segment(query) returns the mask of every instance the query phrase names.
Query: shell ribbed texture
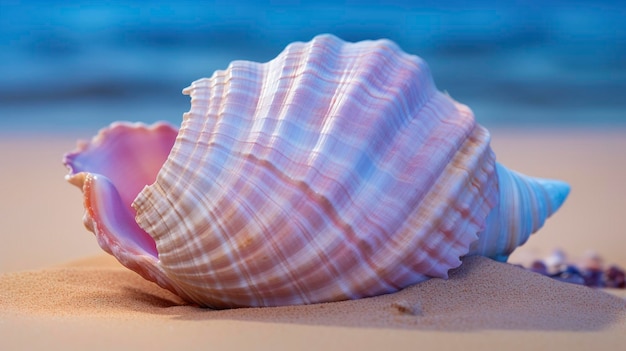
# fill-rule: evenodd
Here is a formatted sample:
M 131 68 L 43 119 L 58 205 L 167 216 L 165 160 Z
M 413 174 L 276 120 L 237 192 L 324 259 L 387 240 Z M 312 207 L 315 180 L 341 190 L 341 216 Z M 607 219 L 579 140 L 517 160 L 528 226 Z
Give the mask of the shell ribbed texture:
M 460 265 L 459 257 L 466 253 L 496 201 L 497 182 L 488 131 L 476 124 L 469 109 L 436 90 L 427 65 L 418 57 L 405 54 L 393 43 L 385 40 L 347 43 L 327 34 L 307 43 L 292 43 L 275 60 L 262 64 L 235 60 L 227 69 L 195 82 L 183 92 L 191 96 L 192 108 L 186 113 L 178 138 L 154 185 L 146 186 L 134 202 L 137 223 L 155 239 L 162 268 L 174 282 L 198 304 L 215 307 L 288 305 L 362 297 L 394 291 L 432 276 L 445 277 L 449 269 Z
M 496 171 L 498 178 L 499 199 L 498 203 L 489 214 L 486 221 L 486 228 L 478 234 L 479 239 L 471 244 L 469 254 L 474 254 L 486 256 L 505 262 L 514 249 L 525 243 L 533 233 L 543 226 L 546 219 L 559 209 L 569 194 L 570 188 L 568 184 L 557 180 L 530 177 L 507 168 L 496 162 Z

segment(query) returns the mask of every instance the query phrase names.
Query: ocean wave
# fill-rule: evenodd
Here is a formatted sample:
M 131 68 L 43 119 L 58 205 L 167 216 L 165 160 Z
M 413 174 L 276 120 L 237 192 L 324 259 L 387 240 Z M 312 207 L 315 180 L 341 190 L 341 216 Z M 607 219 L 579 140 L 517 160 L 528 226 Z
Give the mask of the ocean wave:
M 626 86 L 626 10 L 621 1 L 584 2 L 580 1 L 526 2 L 506 1 L 448 2 L 426 1 L 416 5 L 409 1 L 374 2 L 367 1 L 352 5 L 340 5 L 333 1 L 300 2 L 292 5 L 288 0 L 278 6 L 266 1 L 180 1 L 173 3 L 163 1 L 143 2 L 31 1 L 2 1 L 0 7 L 0 128 L 16 128 L 36 121 L 56 127 L 81 121 L 67 114 L 110 109 L 113 116 L 125 105 L 138 114 L 142 103 L 145 116 L 137 115 L 137 119 L 151 118 L 156 111 L 181 112 L 188 108 L 188 99 L 179 94 L 181 89 L 197 78 L 208 76 L 237 58 L 264 62 L 272 58 L 289 42 L 310 40 L 316 34 L 330 32 L 351 41 L 386 37 L 398 42 L 405 51 L 422 56 L 429 62 L 439 88 L 482 113 L 487 123 L 551 123 L 626 123 L 624 93 Z M 505 106 L 517 106 L 522 113 L 505 113 Z M 38 120 L 41 111 L 48 111 L 53 118 Z M 528 111 L 543 118 L 529 118 L 522 111 Z M 80 112 L 73 106 L 84 106 Z M 102 117 L 92 119 L 100 124 Z

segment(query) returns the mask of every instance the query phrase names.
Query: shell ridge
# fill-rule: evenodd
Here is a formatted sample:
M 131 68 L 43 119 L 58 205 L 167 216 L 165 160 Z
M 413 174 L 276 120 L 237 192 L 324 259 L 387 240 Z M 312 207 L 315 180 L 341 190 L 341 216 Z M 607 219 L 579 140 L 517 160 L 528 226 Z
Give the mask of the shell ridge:
M 230 286 L 226 285 L 218 278 L 224 270 L 235 271 L 234 276 L 241 277 L 247 275 L 238 265 L 237 253 L 232 248 L 233 238 L 228 235 L 228 231 L 220 217 L 214 211 L 219 211 L 220 207 L 208 197 L 200 196 L 202 202 L 208 201 L 215 204 L 210 206 L 213 210 L 199 214 L 205 217 L 205 228 L 194 232 L 181 233 L 182 240 L 195 243 L 190 248 L 195 251 L 178 253 L 174 248 L 167 248 L 172 251 L 170 257 L 164 257 L 162 261 L 168 274 L 177 278 L 180 284 L 184 286 L 185 290 L 190 292 L 197 291 L 203 291 L 202 296 L 208 294 L 218 301 L 228 299 L 228 295 L 224 295 L 220 293 L 223 289 L 232 288 L 232 281 Z M 230 202 L 240 204 L 232 208 L 242 208 L 245 206 L 238 200 L 238 195 L 233 190 L 225 189 L 231 195 Z M 212 239 L 217 243 L 212 244 L 214 250 L 204 250 L 207 242 Z M 247 278 L 240 278 L 237 285 L 243 286 Z M 215 182 L 212 186 L 222 186 Z M 220 249 L 217 253 L 214 249 Z M 188 267 L 192 268 L 191 272 Z
M 275 173 L 279 176 L 281 176 L 281 173 Z M 272 196 L 268 196 L 269 199 L 274 198 Z M 282 176 L 284 176 L 283 174 Z M 286 179 L 285 181 L 287 181 Z
M 273 209 L 271 212 L 277 211 L 279 213 L 275 216 L 267 216 L 270 218 L 277 218 L 278 221 L 273 220 L 269 222 L 262 220 L 267 217 L 261 213 L 257 217 L 255 210 L 250 209 L 258 222 L 264 228 L 258 233 L 262 237 L 261 240 L 271 245 L 272 248 L 269 253 L 276 257 L 274 260 L 276 264 L 255 279 L 249 282 L 254 286 L 261 284 L 268 278 L 273 282 L 272 289 L 281 291 L 288 290 L 286 296 L 298 296 L 304 303 L 308 303 L 305 292 L 306 290 L 294 274 L 298 271 L 297 267 L 293 267 L 292 258 L 277 241 L 281 238 L 285 237 L 284 234 L 279 236 L 285 228 L 291 227 L 290 223 L 293 221 L 293 215 L 286 215 L 289 211 L 286 207 L 290 201 L 286 198 L 282 198 L 281 202 L 277 202 L 277 197 L 273 196 L 274 188 L 262 188 L 261 184 L 257 183 L 250 179 L 245 179 L 246 185 L 254 189 L 254 191 L 260 193 L 267 203 L 271 204 Z M 261 167 L 250 167 L 261 172 L 268 173 L 273 177 L 279 176 L 269 164 L 266 164 Z M 257 159 L 250 155 L 248 160 L 252 163 L 267 163 L 269 162 Z M 251 253 L 242 261 L 250 261 L 255 254 Z M 259 210 L 267 209 L 268 206 L 264 204 Z M 284 238 L 291 242 L 290 237 L 297 233 L 293 233 L 292 235 Z M 274 293 L 272 298 L 278 298 L 278 294 Z M 246 263 L 244 266 L 250 269 Z
M 263 305 L 267 303 L 261 292 L 257 288 L 258 283 L 249 272 L 251 271 L 248 262 L 253 263 L 252 259 L 242 256 L 242 251 L 237 249 L 241 240 L 238 239 L 247 233 L 254 233 L 258 234 L 268 232 L 264 222 L 260 220 L 253 209 L 248 202 L 246 197 L 233 190 L 243 188 L 237 184 L 242 181 L 246 176 L 245 172 L 233 185 L 234 187 L 225 191 L 231 195 L 227 196 L 231 209 L 243 217 L 252 219 L 248 221 L 239 220 L 240 224 L 238 229 L 234 230 L 227 230 L 224 223 L 219 219 L 225 217 L 216 216 L 215 220 L 222 228 L 223 236 L 221 249 L 227 248 L 228 257 L 224 259 L 229 263 L 222 264 L 220 268 L 214 269 L 212 275 L 216 277 L 215 280 L 219 282 L 219 276 L 226 277 L 224 274 L 232 278 L 224 279 L 230 283 L 224 287 L 231 290 L 247 291 L 246 298 L 250 304 L 257 305 Z M 225 301 L 229 300 L 236 305 L 242 304 L 231 297 L 226 296 L 221 300 Z M 248 227 L 252 225 L 259 228 L 256 230 Z M 198 280 L 199 285 L 202 286 L 203 282 Z M 221 206 L 215 206 L 216 211 Z M 269 197 L 267 201 L 273 201 Z M 225 218 L 233 218 L 230 215 Z M 254 296 L 254 300 L 250 299 Z M 225 284 L 220 282 L 220 285 Z
M 238 265 L 237 260 L 233 259 L 231 259 L 233 264 L 229 266 L 235 267 Z M 232 242 L 233 238 L 238 234 L 234 234 L 231 238 L 227 238 L 227 242 L 228 241 Z M 255 281 L 250 281 L 250 286 L 254 286 Z M 269 201 L 273 201 L 271 196 L 266 197 Z M 267 232 L 266 228 L 261 230 L 262 231 L 255 231 L 258 232 Z M 233 193 L 233 197 L 239 197 L 237 193 Z M 215 274 L 219 275 L 220 270 L 216 270 Z M 240 186 L 235 185 L 235 189 L 240 188 Z M 253 213 L 253 211 L 248 209 L 248 213 Z M 285 269 L 283 271 L 289 272 L 291 270 Z M 249 207 L 244 205 L 243 207 L 244 207 L 248 208 Z M 263 223 L 260 221 L 256 222 L 259 223 Z M 245 262 L 245 260 L 238 260 L 241 261 Z M 231 248 L 232 244 L 228 246 Z M 246 173 L 243 174 L 246 175 Z
M 407 237 L 410 244 L 406 245 L 414 254 L 415 259 L 407 261 L 411 270 L 431 276 L 446 277 L 448 269 L 460 264 L 459 257 L 467 252 L 470 242 L 475 239 L 479 226 L 470 222 L 466 225 L 473 227 L 465 236 L 461 231 L 455 234 L 455 225 L 447 220 L 457 216 L 457 212 L 467 212 L 466 208 L 457 209 L 456 202 L 449 199 L 437 199 L 437 195 L 443 189 L 451 189 L 448 194 L 454 200 L 460 189 L 465 189 L 464 185 L 472 182 L 474 172 L 467 169 L 484 169 L 481 165 L 488 165 L 492 160 L 492 155 L 488 146 L 488 133 L 481 127 L 476 124 L 471 135 L 463 143 L 471 148 L 466 150 L 475 156 L 468 159 L 463 152 L 457 153 L 448 168 L 443 172 L 427 198 L 425 198 L 415 210 L 416 216 L 411 217 L 404 225 L 401 237 Z M 481 208 L 480 216 L 486 217 L 490 206 L 493 201 L 488 201 L 495 196 L 495 189 L 491 188 L 485 189 L 472 188 L 465 196 L 471 196 L 480 201 L 475 205 Z M 451 244 L 447 250 L 438 246 L 445 236 Z M 459 171 L 457 161 L 467 164 L 472 167 Z M 411 233 L 411 227 L 416 228 L 420 224 L 424 227 L 420 229 L 421 234 Z M 422 250 L 417 250 L 422 244 L 427 244 L 430 249 Z M 429 222 L 419 218 L 438 218 L 438 220 Z M 495 176 L 488 166 L 489 178 Z M 425 232 L 432 232 L 429 238 L 424 237 Z M 464 182 L 457 182 L 459 177 L 464 178 Z M 449 240 L 451 235 L 455 235 L 454 240 Z M 481 191 L 485 191 L 485 196 L 481 195 Z M 440 269 L 432 271 L 435 266 Z M 466 148 L 461 146 L 460 151 Z M 437 210 L 437 214 L 431 212 Z M 444 214 L 449 211 L 453 212 Z
M 298 282 L 298 278 L 289 273 L 297 271 L 296 267 L 290 267 L 278 269 L 274 266 L 270 272 L 270 276 L 273 280 L 280 279 L 282 282 L 280 286 L 275 283 L 273 288 L 276 290 L 288 288 L 293 289 L 295 284 L 298 291 L 294 296 L 300 296 L 306 303 L 305 295 L 302 288 Z M 279 239 L 274 240 L 273 236 L 279 235 L 282 231 L 271 232 L 269 228 L 276 227 L 283 227 L 278 223 L 265 223 L 262 233 L 270 233 L 270 237 L 265 238 L 266 242 L 271 243 L 273 247 L 272 251 L 278 257 L 277 261 L 280 266 L 290 265 L 292 258 L 284 254 L 281 249 L 277 246 L 275 241 Z M 250 186 L 258 188 L 257 191 L 265 193 L 267 201 L 274 203 L 276 208 L 277 208 L 282 212 L 287 212 L 284 206 L 289 204 L 289 200 L 284 200 L 282 205 L 277 203 L 272 195 L 266 192 L 271 189 L 265 189 L 259 188 L 259 185 L 249 181 L 246 183 Z M 256 284 L 263 283 L 263 279 L 257 279 L 257 281 L 252 281 L 251 284 Z M 253 257 L 255 253 L 251 253 L 249 259 Z M 259 222 L 264 223 L 264 221 Z
M 390 284 L 388 285 L 392 286 L 395 284 Z M 397 284 L 394 285 L 397 286 Z M 367 217 L 366 218 L 367 220 Z M 379 276 L 380 278 L 380 275 Z
M 327 124 L 327 109 L 324 102 L 315 104 L 315 100 L 322 100 L 326 96 L 332 96 L 332 92 L 327 92 L 324 87 L 318 91 L 312 91 L 307 87 L 327 78 L 322 74 L 318 74 L 319 68 L 327 70 L 328 66 L 323 62 L 333 62 L 336 54 L 332 48 L 326 50 L 325 46 L 316 46 L 316 40 L 312 45 L 305 47 L 304 61 L 296 60 L 292 68 L 294 80 L 292 85 L 296 89 L 290 89 L 286 95 L 284 107 L 277 117 L 279 121 L 273 142 L 267 148 L 271 150 L 292 150 L 298 146 L 299 136 L 309 134 L 307 126 L 318 127 Z M 320 106 L 315 112 L 308 115 L 303 115 L 300 106 Z M 292 152 L 286 155 L 289 160 L 299 161 L 291 155 L 306 154 Z M 285 123 L 291 118 L 297 116 L 298 124 Z M 331 58 L 323 61 L 322 57 L 330 51 Z M 319 120 L 311 118 L 318 115 L 325 116 Z M 282 139 L 279 135 L 284 135 L 288 138 Z M 303 140 L 309 143 L 315 142 L 312 140 Z M 300 101 L 303 97 L 307 97 L 306 101 Z M 283 147 L 282 142 L 289 144 Z M 311 149 L 304 144 L 303 148 Z M 296 143 L 290 143 L 291 138 Z M 302 127 L 297 126 L 302 123 Z
M 478 237 L 477 233 L 484 227 L 487 215 L 496 202 L 496 180 L 494 163 L 495 158 L 489 147 L 489 141 L 490 137 L 487 131 L 483 128 L 477 125 L 474 127 L 484 133 L 485 143 L 478 142 L 478 138 L 475 134 L 469 137 L 471 142 L 477 141 L 474 148 L 460 148 L 459 153 L 464 154 L 468 157 L 479 156 L 476 162 L 472 163 L 473 168 L 458 166 L 459 169 L 466 174 L 463 183 L 458 183 L 460 188 L 465 189 L 470 188 L 474 191 L 467 191 L 461 194 L 462 199 L 459 200 L 460 207 L 451 206 L 450 210 L 463 217 L 467 217 L 465 228 L 458 231 L 467 235 L 459 236 L 456 240 L 449 242 L 452 244 L 447 248 L 454 254 L 448 255 L 441 255 L 440 258 L 449 257 L 455 257 L 454 268 L 460 264 L 459 257 L 467 254 L 471 243 L 475 241 Z M 486 181 L 478 181 L 479 184 L 483 184 L 483 189 L 474 185 L 477 178 L 484 174 L 488 177 Z M 474 210 L 469 207 L 469 204 L 473 204 Z M 433 268 L 439 267 L 435 264 Z
M 274 176 L 281 179 L 284 184 L 291 184 L 290 187 L 300 191 L 293 191 L 292 198 L 296 200 L 285 200 L 285 206 L 297 201 L 298 198 L 320 196 L 313 192 L 304 182 L 296 181 L 285 176 L 286 175 L 270 164 L 263 167 Z M 315 237 L 324 236 L 328 236 L 327 232 L 328 228 L 334 228 L 327 223 L 322 225 L 325 229 L 320 230 L 316 236 L 312 236 L 308 230 L 304 229 L 299 232 L 285 234 L 289 236 L 304 237 L 302 241 L 304 244 L 300 247 L 304 248 L 308 243 L 312 244 L 320 241 Z M 312 290 L 310 285 L 305 288 L 298 283 L 303 280 L 301 275 L 297 276 L 293 276 L 283 282 L 286 287 L 294 283 L 298 286 L 299 294 L 306 304 L 309 300 L 304 292 Z M 310 228 L 311 224 L 304 225 L 303 222 L 295 220 L 299 213 L 295 208 L 290 209 L 277 204 L 281 211 L 287 213 L 292 211 L 296 212 L 286 217 L 289 220 L 295 222 L 295 226 L 301 228 Z M 314 251 L 319 255 L 318 259 L 330 262 L 330 266 L 322 266 L 326 269 L 332 268 L 332 262 L 323 256 L 326 249 L 318 246 L 318 249 Z M 288 263 L 293 263 L 299 266 L 307 262 L 292 262 L 294 259 L 283 254 L 280 261 Z M 288 272 L 302 271 L 296 267 L 292 267 L 284 270 Z M 335 227 L 342 227 L 344 231 L 349 230 L 349 226 L 344 224 L 339 226 L 335 225 Z M 320 212 L 325 212 L 332 211 L 331 207 L 318 210 Z M 311 221 L 304 216 L 299 216 L 306 222 Z M 267 193 L 267 199 L 272 199 L 275 197 Z M 337 269 L 333 268 L 331 274 L 337 274 Z M 251 155 L 250 157 L 256 162 L 262 162 L 255 158 Z M 252 182 L 249 184 L 258 188 L 259 185 Z M 297 251 L 292 255 L 298 260 Z M 275 246 L 275 251 L 280 252 L 280 248 Z M 328 201 L 324 201 L 329 206 L 333 206 Z M 335 216 L 331 216 L 335 220 L 339 219 Z M 274 242 L 271 237 L 267 240 Z M 319 202 L 313 202 L 314 204 Z
M 206 94 L 212 94 L 213 107 L 206 110 L 204 118 L 199 119 L 199 123 L 203 123 L 199 130 L 204 131 L 211 131 L 201 136 L 202 143 L 191 143 L 193 150 L 188 158 L 184 169 L 195 169 L 195 164 L 200 164 L 206 170 L 200 174 L 192 174 L 187 177 L 179 177 L 173 189 L 183 188 L 180 182 L 185 181 L 193 185 L 197 178 L 201 182 L 206 182 L 200 178 L 211 179 L 208 197 L 220 197 L 224 188 L 227 188 L 229 183 L 223 180 L 233 180 L 227 169 L 237 169 L 237 158 L 227 157 L 228 153 L 215 152 L 208 158 L 204 156 L 205 152 L 203 148 L 199 148 L 198 145 L 206 145 L 213 149 L 218 145 L 231 149 L 238 139 L 223 137 L 230 135 L 230 131 L 240 130 L 236 123 L 234 128 L 232 122 L 236 122 L 241 115 L 232 115 L 231 109 L 235 109 L 241 107 L 228 104 L 229 98 L 227 91 L 237 91 L 232 85 L 238 83 L 245 84 L 255 80 L 246 79 L 242 83 L 229 74 L 217 75 L 223 77 L 223 81 L 219 81 L 214 85 L 220 89 L 215 89 L 209 86 Z M 245 71 L 245 63 L 241 62 L 231 63 L 231 68 L 243 66 Z M 193 130 L 193 120 L 190 119 L 190 127 L 186 130 Z M 221 189 L 215 186 L 216 183 L 224 184 Z M 195 90 L 196 94 L 203 91 Z M 210 123 L 209 128 L 205 123 Z
M 383 213 L 388 212 L 403 213 L 402 218 L 406 218 L 409 214 L 404 208 L 410 208 L 421 201 L 422 197 L 416 197 L 411 200 L 407 199 L 400 202 L 397 201 L 398 197 L 406 199 L 407 193 L 403 191 L 399 193 L 391 189 L 381 188 L 378 184 L 383 181 L 373 179 L 368 182 L 364 182 L 365 186 L 355 190 L 353 197 L 375 198 L 381 205 Z M 403 177 L 401 172 L 405 172 L 416 175 L 415 171 L 407 172 L 406 165 L 412 161 L 418 163 L 422 163 L 411 159 L 415 157 L 410 155 L 416 155 L 420 152 L 425 152 L 420 148 L 417 150 L 407 149 L 406 155 L 407 159 L 402 158 L 397 151 L 397 148 L 405 145 L 411 147 L 410 143 L 401 141 L 401 139 L 394 136 L 394 140 L 399 140 L 400 146 L 393 145 L 387 146 L 388 152 L 380 152 L 381 158 L 387 158 L 391 157 L 397 159 L 397 164 L 405 168 L 400 168 L 393 163 L 391 159 L 385 159 L 382 163 L 378 160 L 371 163 L 376 170 L 377 178 L 386 177 L 403 182 L 415 184 L 415 179 Z M 434 125 L 430 126 L 426 125 L 427 129 L 422 128 L 414 119 L 413 121 L 403 129 L 398 131 L 398 134 L 417 128 L 423 129 L 425 135 L 432 135 L 436 134 L 431 129 Z M 434 177 L 420 187 L 427 188 L 437 180 Z M 364 199 L 360 201 L 354 200 L 354 208 L 358 208 L 358 203 L 370 203 L 371 201 Z M 420 113 L 421 109 L 433 102 L 429 100 L 418 110 L 414 113 Z M 399 218 L 393 221 L 389 221 L 387 216 L 387 222 L 400 223 L 403 221 Z M 437 175 L 441 170 L 427 170 Z M 416 136 L 416 134 L 408 131 L 406 135 Z M 390 168 L 383 167 L 384 163 L 390 165 Z M 413 201 L 413 205 L 408 204 L 404 201 Z M 366 221 L 372 219 L 372 216 L 367 216 Z M 374 210 L 374 215 L 382 212 Z M 395 229 L 388 230 L 384 232 L 394 232 Z M 389 207 L 390 211 L 385 211 L 385 207 Z M 395 183 L 389 180 L 385 183 Z M 449 149 L 456 149 L 456 147 L 452 147 Z M 361 217 L 359 214 L 354 217 Z M 399 206 L 394 204 L 399 202 Z
M 197 131 L 193 126 L 194 116 L 200 116 L 203 121 L 202 129 L 198 129 L 199 131 L 206 130 L 211 130 L 207 126 L 216 122 L 216 118 L 212 118 L 209 114 L 216 105 L 213 96 L 219 93 L 219 87 L 224 88 L 224 72 L 215 72 L 211 81 L 205 78 L 193 82 L 190 87 L 186 88 L 183 92 L 190 95 L 192 102 L 190 111 L 186 113 L 181 128 L 180 132 L 170 157 L 159 173 L 157 178 L 157 182 L 162 189 L 176 189 L 181 188 L 181 180 L 194 178 L 192 166 L 198 158 L 196 155 L 201 153 L 200 148 L 202 142 L 194 143 L 195 140 L 202 140 L 202 133 Z M 147 188 L 146 194 L 150 193 L 150 188 Z M 180 155 L 189 155 L 182 157 L 182 164 Z M 162 190 L 163 195 L 167 193 L 167 191 Z M 205 105 L 203 101 L 209 101 Z
M 380 170 L 388 171 L 383 168 L 379 159 L 385 156 L 378 157 L 381 155 L 385 155 L 385 153 L 380 151 L 391 147 L 389 143 L 385 142 L 380 143 L 370 142 L 371 147 L 368 147 L 365 152 L 361 153 L 360 160 L 356 162 L 357 166 L 355 167 L 358 171 L 354 174 L 346 173 L 345 178 L 355 179 L 351 181 L 339 181 L 338 183 L 344 183 L 349 184 L 355 181 L 363 181 L 369 178 L 370 173 L 382 171 Z M 374 138 L 378 140 L 385 139 L 391 140 L 395 135 L 401 133 L 404 127 L 384 128 L 386 127 L 372 128 L 372 129 L 379 130 L 393 130 L 391 135 L 378 134 L 383 136 Z M 426 101 L 421 105 L 417 105 L 417 111 L 413 113 L 404 113 L 408 116 L 413 116 L 419 113 L 419 110 L 423 108 L 427 101 Z M 332 154 L 332 151 L 320 152 L 315 153 L 315 156 L 319 155 Z M 396 109 L 395 104 L 391 103 L 389 109 Z M 409 122 L 406 118 L 401 125 L 405 125 Z M 320 158 L 320 162 L 328 162 L 327 160 Z M 363 89 L 363 86 L 356 86 L 356 89 Z M 312 169 L 316 169 L 321 167 L 312 166 Z M 363 167 L 357 165 L 366 165 L 369 167 Z M 370 140 L 373 138 L 365 138 L 364 139 Z M 346 191 L 345 194 L 349 194 L 351 193 Z M 342 196 L 342 198 L 347 198 L 346 196 Z M 350 204 L 355 203 L 352 200 Z
M 463 187 L 475 189 L 473 192 L 464 192 L 458 202 L 461 206 L 457 210 L 463 216 L 467 216 L 468 220 L 465 223 L 465 229 L 460 231 L 468 233 L 467 240 L 459 241 L 461 240 L 453 241 L 450 247 L 455 252 L 462 252 L 461 256 L 466 254 L 469 249 L 469 245 L 478 239 L 478 233 L 484 228 L 488 212 L 496 205 L 497 200 L 496 196 L 497 184 L 497 179 L 494 165 L 495 157 L 489 148 L 476 154 L 482 155 L 477 164 L 478 170 L 467 169 L 459 168 L 468 174 Z M 477 178 L 484 176 L 488 178 L 483 180 L 478 180 L 478 185 L 476 184 Z M 471 151 L 463 148 L 461 152 L 468 153 L 467 157 Z M 480 189 L 479 184 L 484 184 L 484 188 Z M 453 247 L 455 244 L 461 245 L 457 247 Z M 488 143 L 483 144 L 488 146 Z

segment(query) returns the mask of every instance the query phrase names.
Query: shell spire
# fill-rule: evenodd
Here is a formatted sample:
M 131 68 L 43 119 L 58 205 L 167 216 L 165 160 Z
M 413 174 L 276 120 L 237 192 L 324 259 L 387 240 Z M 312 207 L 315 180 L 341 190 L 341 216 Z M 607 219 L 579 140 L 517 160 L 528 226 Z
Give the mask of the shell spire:
M 531 177 L 509 169 L 497 162 L 496 169 L 498 175 L 499 195 L 498 205 L 493 208 L 487 218 L 485 229 L 478 234 L 479 239 L 472 244 L 469 254 L 482 255 L 502 261 L 506 261 L 514 249 L 527 241 L 530 235 L 542 227 L 546 219 L 559 209 L 569 194 L 570 187 L 567 183 L 556 180 Z

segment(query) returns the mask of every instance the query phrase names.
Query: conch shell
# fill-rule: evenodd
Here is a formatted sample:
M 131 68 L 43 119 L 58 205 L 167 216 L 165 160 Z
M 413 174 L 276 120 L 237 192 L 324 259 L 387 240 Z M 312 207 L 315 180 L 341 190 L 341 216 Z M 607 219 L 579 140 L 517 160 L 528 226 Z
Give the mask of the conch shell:
M 459 266 L 463 255 L 483 255 L 503 260 L 561 206 L 570 189 L 564 182 L 531 178 L 509 170 L 495 162 L 488 131 L 476 123 L 470 109 L 437 90 L 425 61 L 407 54 L 388 40 L 348 43 L 330 35 L 321 35 L 306 43 L 293 43 L 269 63 L 236 61 L 211 77 L 195 81 L 182 92 L 191 96 L 191 110 L 185 114 L 180 130 L 161 122 L 151 126 L 118 122 L 103 130 L 90 142 L 83 142 L 63 159 L 70 172 L 66 178 L 84 192 L 85 226 L 95 234 L 101 247 L 137 273 L 191 302 L 214 308 L 303 304 L 359 298 L 392 292 L 432 277 L 446 278 L 449 269 Z

